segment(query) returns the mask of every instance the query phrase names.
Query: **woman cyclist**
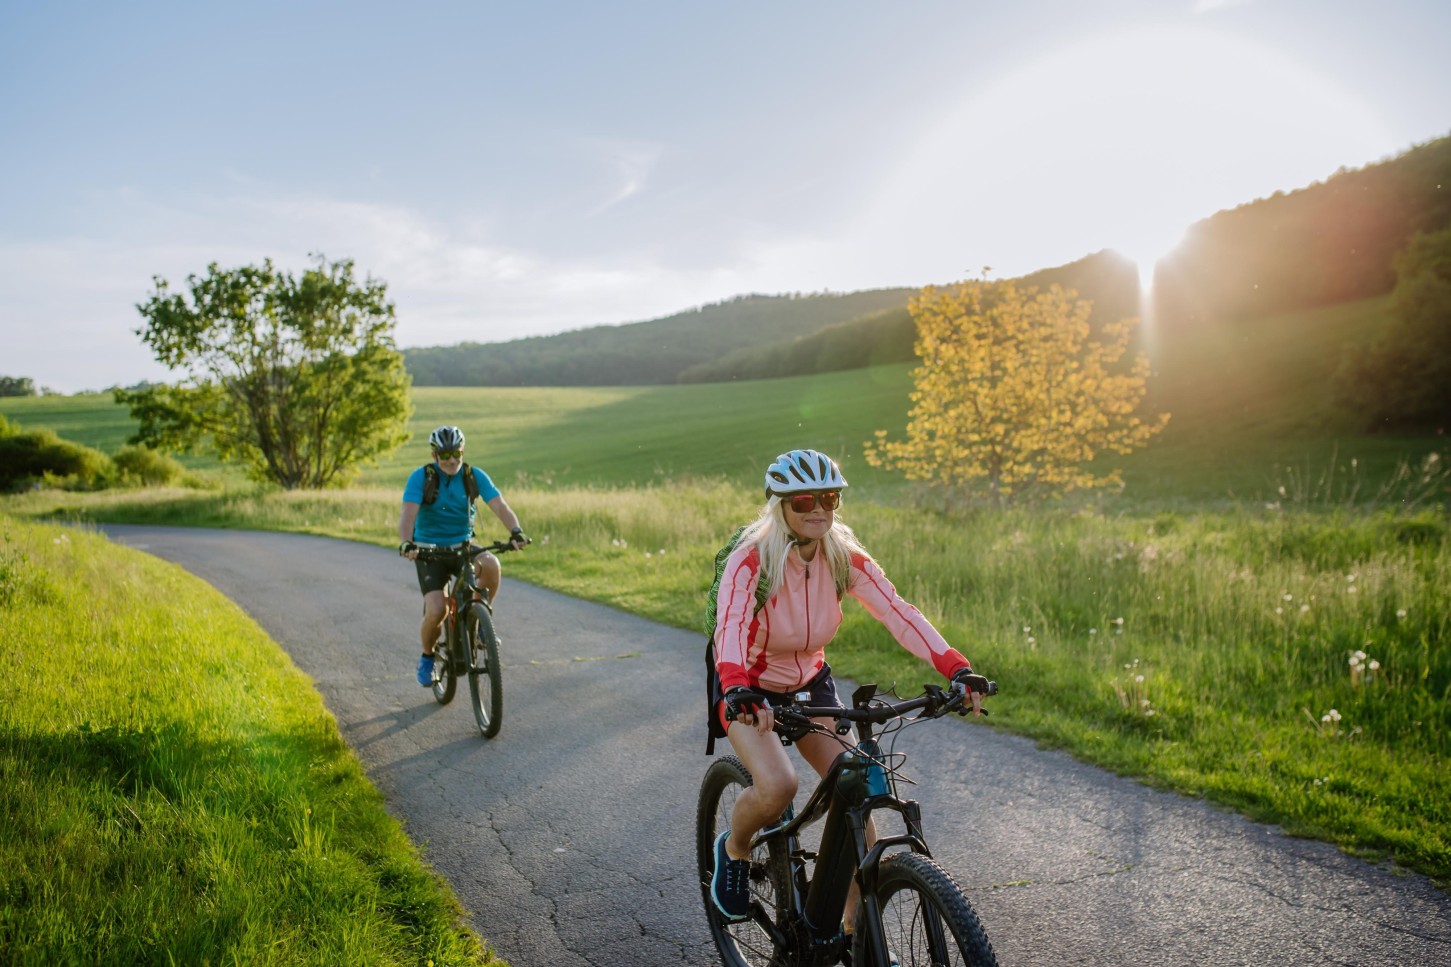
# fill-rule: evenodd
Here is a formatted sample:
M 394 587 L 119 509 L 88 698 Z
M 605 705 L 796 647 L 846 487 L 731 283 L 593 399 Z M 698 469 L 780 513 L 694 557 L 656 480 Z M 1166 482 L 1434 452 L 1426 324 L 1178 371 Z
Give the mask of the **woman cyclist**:
M 806 705 L 841 706 L 824 652 L 842 622 L 841 594 L 856 598 L 910 652 L 929 663 L 960 692 L 967 690 L 970 662 L 949 645 L 918 609 L 904 601 L 847 525 L 835 517 L 846 483 L 835 461 L 817 451 L 805 449 L 779 455 L 765 473 L 766 503 L 758 519 L 748 526 L 726 560 L 716 601 L 715 655 L 722 696 L 712 709 L 712 735 L 725 735 L 754 780 L 734 805 L 729 827 L 717 838 L 711 893 L 723 917 L 736 921 L 748 916 L 748 859 L 754 834 L 781 816 L 797 790 L 797 774 L 773 729 L 773 705 L 790 704 L 799 693 L 809 693 Z M 832 735 L 810 733 L 794 743 L 817 773 L 824 776 L 843 748 Z M 763 581 L 768 589 L 764 606 L 757 610 L 757 588 Z M 969 691 L 975 715 L 981 709 L 978 693 Z M 848 917 L 855 908 L 855 887 L 847 905 Z

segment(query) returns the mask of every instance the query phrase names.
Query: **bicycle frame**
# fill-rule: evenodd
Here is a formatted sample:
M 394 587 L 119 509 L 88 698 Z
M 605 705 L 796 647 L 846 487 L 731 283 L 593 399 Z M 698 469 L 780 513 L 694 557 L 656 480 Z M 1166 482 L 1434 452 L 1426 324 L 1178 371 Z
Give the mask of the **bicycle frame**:
M 834 952 L 825 949 L 838 937 L 838 927 L 853 881 L 861 886 L 862 918 L 855 926 L 859 943 L 864 937 L 874 950 L 874 962 L 886 964 L 888 956 L 876 895 L 877 871 L 886 850 L 903 846 L 930 858 L 917 801 L 898 797 L 895 777 L 884 767 L 871 720 L 846 714 L 839 721 L 857 720 L 858 741 L 841 753 L 796 816 L 789 807 L 782 823 L 763 829 L 753 840 L 753 849 L 771 840 L 784 839 L 791 859 L 792 903 L 807 928 L 812 944 L 829 956 Z M 880 838 L 868 847 L 866 828 L 872 812 L 886 808 L 902 814 L 906 833 Z M 815 868 L 808 882 L 804 868 L 811 856 L 799 846 L 800 831 L 825 817 Z M 874 684 L 860 687 L 853 697 L 854 708 L 862 710 L 875 694 Z M 757 922 L 778 944 L 789 946 L 767 916 L 755 915 Z M 800 707 L 798 712 L 807 717 L 842 712 L 837 709 Z M 915 699 L 904 706 L 922 708 L 927 703 Z

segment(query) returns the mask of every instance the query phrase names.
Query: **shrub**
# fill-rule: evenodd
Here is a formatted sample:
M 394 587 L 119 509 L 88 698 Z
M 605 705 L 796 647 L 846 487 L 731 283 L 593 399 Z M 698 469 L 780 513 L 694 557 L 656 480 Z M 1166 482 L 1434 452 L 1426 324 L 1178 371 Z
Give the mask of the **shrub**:
M 180 463 L 166 454 L 141 445 L 127 444 L 115 453 L 112 459 L 122 483 L 146 486 L 164 486 L 174 484 L 181 480 L 185 471 Z
M 105 485 L 115 474 L 114 464 L 107 455 L 91 448 L 60 438 L 50 429 L 9 433 L 0 437 L 0 490 L 18 490 L 34 483 L 44 482 L 75 489 L 87 489 Z

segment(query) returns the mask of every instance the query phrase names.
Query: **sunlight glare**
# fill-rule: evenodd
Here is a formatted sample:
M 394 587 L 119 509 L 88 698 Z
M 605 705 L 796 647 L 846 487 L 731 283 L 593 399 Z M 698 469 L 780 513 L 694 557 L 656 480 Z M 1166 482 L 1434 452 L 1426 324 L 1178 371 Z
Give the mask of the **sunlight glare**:
M 1222 210 L 1325 179 L 1339 167 L 1368 164 L 1396 148 L 1381 120 L 1352 93 L 1273 50 L 1200 26 L 1149 28 L 1085 38 L 974 87 L 958 109 L 943 116 L 913 145 L 876 200 L 868 226 L 875 236 L 908 238 L 898 262 L 939 278 L 962 278 L 966 266 L 991 264 L 1007 277 L 1075 260 L 1108 247 L 1134 258 L 1145 275 L 1193 223 Z

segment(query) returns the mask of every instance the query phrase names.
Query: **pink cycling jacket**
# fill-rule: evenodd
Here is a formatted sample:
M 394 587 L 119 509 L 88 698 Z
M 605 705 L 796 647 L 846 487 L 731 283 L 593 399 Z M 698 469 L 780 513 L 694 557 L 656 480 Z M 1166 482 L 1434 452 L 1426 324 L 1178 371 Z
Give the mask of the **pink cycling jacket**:
M 717 669 L 723 690 L 738 686 L 778 692 L 794 692 L 823 668 L 825 645 L 835 636 L 843 617 L 833 577 L 823 558 L 807 564 L 794 552 L 787 555 L 784 578 L 777 592 L 760 611 L 754 613 L 756 588 L 760 575 L 760 555 L 755 544 L 742 544 L 727 558 L 718 592 L 715 640 Z M 903 600 L 877 564 L 863 555 L 853 554 L 847 593 L 860 602 L 908 651 L 931 664 L 945 678 L 970 664 L 962 655 L 950 646 L 917 608 Z

